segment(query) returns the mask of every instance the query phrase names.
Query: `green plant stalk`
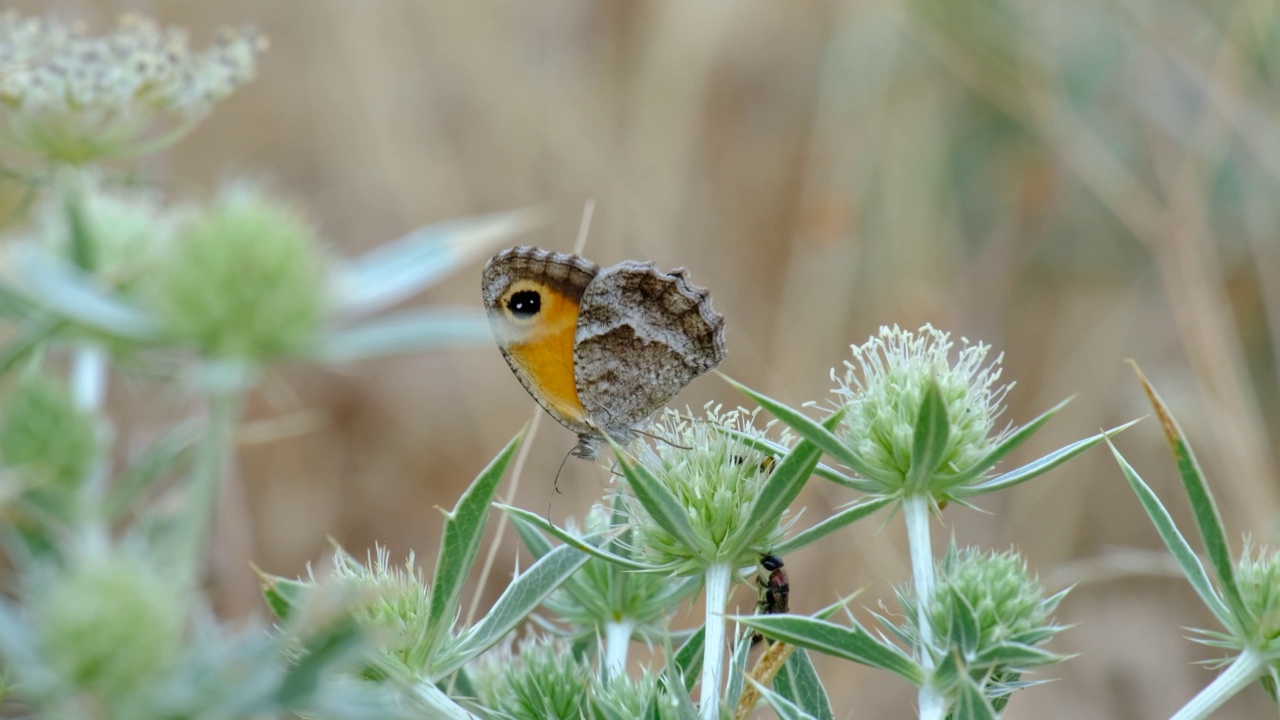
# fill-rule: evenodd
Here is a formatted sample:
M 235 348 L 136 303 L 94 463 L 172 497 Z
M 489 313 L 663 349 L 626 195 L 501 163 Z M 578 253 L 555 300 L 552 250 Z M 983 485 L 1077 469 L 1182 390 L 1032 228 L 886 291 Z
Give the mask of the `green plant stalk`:
M 720 691 L 723 669 L 726 619 L 725 613 L 733 570 L 726 564 L 712 564 L 705 570 L 705 614 L 704 654 L 701 679 L 700 709 L 703 720 L 720 720 Z
M 1246 687 L 1260 678 L 1266 670 L 1266 663 L 1262 656 L 1254 650 L 1248 649 L 1240 655 L 1206 687 L 1171 717 L 1171 720 L 1200 720 L 1208 717 L 1219 707 Z
M 932 674 L 934 663 L 930 648 L 933 643 L 933 631 L 928 611 L 935 591 L 934 560 L 932 554 L 929 523 L 930 519 L 930 497 L 926 494 L 918 493 L 905 497 L 902 504 L 904 518 L 906 523 L 915 590 L 917 598 L 917 621 L 923 647 L 918 648 L 918 660 L 928 675 Z M 927 677 L 919 687 L 918 704 L 921 720 L 941 720 L 946 717 L 947 703 L 934 687 L 932 677 Z
M 416 699 L 429 713 L 426 717 L 439 718 L 443 720 L 479 720 L 477 716 L 469 712 L 455 702 L 433 683 L 426 681 L 421 681 L 414 684 L 414 695 Z
M 187 572 L 186 579 L 193 583 L 197 581 L 214 517 L 217 509 L 221 479 L 227 456 L 231 453 L 235 428 L 240 416 L 243 394 L 238 391 L 212 393 L 209 398 L 208 424 L 205 435 L 198 449 L 194 467 L 188 477 L 186 514 L 179 557 Z
M 634 621 L 626 619 L 605 623 L 605 660 L 604 664 L 605 672 L 609 677 L 625 673 L 632 633 L 635 627 Z

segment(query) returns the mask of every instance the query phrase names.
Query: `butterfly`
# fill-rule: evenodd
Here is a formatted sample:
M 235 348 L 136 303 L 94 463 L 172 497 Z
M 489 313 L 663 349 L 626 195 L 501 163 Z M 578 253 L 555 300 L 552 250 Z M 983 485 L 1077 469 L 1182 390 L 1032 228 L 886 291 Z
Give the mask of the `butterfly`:
M 684 268 L 660 272 L 652 262 L 626 261 L 603 268 L 580 256 L 521 246 L 502 251 L 487 261 L 482 274 L 483 300 L 497 344 L 512 371 L 537 402 L 557 421 L 579 435 L 573 455 L 593 460 L 607 437 L 625 446 L 653 415 L 695 378 L 720 364 L 726 353 L 724 318 L 713 309 L 708 291 L 689 282 Z

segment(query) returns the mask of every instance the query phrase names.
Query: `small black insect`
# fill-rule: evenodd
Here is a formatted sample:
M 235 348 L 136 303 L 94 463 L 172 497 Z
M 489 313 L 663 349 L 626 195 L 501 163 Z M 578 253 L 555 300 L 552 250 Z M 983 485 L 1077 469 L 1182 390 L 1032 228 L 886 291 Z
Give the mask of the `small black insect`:
M 782 559 L 776 555 L 766 554 L 760 558 L 760 570 L 757 576 L 757 584 L 760 588 L 758 606 L 759 614 L 779 614 L 789 612 L 789 582 Z M 751 644 L 756 645 L 763 637 L 760 633 L 754 633 Z

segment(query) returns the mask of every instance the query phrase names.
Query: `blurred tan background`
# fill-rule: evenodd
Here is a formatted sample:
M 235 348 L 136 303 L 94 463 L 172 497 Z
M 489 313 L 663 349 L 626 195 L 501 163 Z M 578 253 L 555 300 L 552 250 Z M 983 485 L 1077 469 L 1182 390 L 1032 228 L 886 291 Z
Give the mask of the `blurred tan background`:
M 1009 466 L 1149 411 L 1123 358 L 1138 360 L 1192 435 L 1234 536 L 1274 543 L 1280 334 L 1280 126 L 1278 5 L 1264 0 L 968 0 L 752 2 L 592 2 L 585 0 L 426 2 L 296 0 L 195 2 L 23 0 L 16 7 L 86 18 L 96 30 L 131 8 L 189 28 L 198 47 L 222 24 L 255 23 L 272 39 L 258 78 L 174 150 L 148 162 L 151 176 L 208 187 L 237 172 L 267 176 L 310 211 L 340 253 L 362 251 L 428 222 L 540 202 L 558 219 L 525 241 L 570 250 L 585 200 L 598 201 L 586 255 L 604 264 L 632 257 L 687 267 L 729 321 L 728 374 L 791 404 L 826 399 L 828 372 L 882 324 L 933 324 L 1004 351 L 1010 421 L 1024 422 L 1068 395 L 1076 398 Z M 340 371 L 287 367 L 258 394 L 223 509 L 214 579 L 225 612 L 261 613 L 248 561 L 290 575 L 326 553 L 328 535 L 359 556 L 376 540 L 432 569 L 440 512 L 535 410 L 493 346 L 369 362 Z M 1082 656 L 1051 670 L 1062 680 L 1015 696 L 1007 718 L 1165 718 L 1214 676 L 1194 663 L 1214 653 L 1184 639 L 1186 628 L 1212 622 L 1171 564 L 1107 451 L 1097 449 L 1045 477 L 981 502 L 987 513 L 948 509 L 936 540 L 1021 550 L 1052 589 L 1080 583 L 1060 608 L 1059 621 L 1078 624 L 1052 647 Z M 809 612 L 861 587 L 871 608 L 909 577 L 902 524 L 879 516 L 788 559 L 795 611 Z M 908 718 L 915 699 L 910 687 L 855 665 L 819 661 L 839 717 Z M 1190 533 L 1191 524 L 1171 460 L 1154 421 L 1126 432 L 1117 443 Z M 540 512 L 552 498 L 551 480 L 573 436 L 544 418 L 515 501 Z M 607 473 L 585 462 L 568 464 L 551 508 L 557 521 L 586 509 L 603 490 Z M 412 301 L 479 307 L 478 264 Z M 808 522 L 855 498 L 817 480 L 801 496 Z M 711 398 L 735 405 L 740 399 L 716 377 L 704 377 L 678 399 L 696 408 Z M 1219 713 L 1223 719 L 1270 716 L 1265 694 L 1254 686 Z M 492 601 L 515 562 L 517 541 L 507 533 L 482 602 Z M 116 408 L 155 403 L 146 388 L 124 381 L 112 388 Z

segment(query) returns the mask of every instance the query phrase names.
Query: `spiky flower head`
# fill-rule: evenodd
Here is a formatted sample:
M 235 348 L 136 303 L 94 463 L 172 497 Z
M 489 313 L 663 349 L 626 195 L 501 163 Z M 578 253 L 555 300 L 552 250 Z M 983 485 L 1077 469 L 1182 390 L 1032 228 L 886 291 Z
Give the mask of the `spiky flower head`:
M 8 473 L 21 479 L 23 497 L 41 511 L 64 519 L 72 511 L 81 487 L 94 464 L 99 448 L 98 428 L 92 416 L 77 407 L 67 387 L 40 375 L 23 379 L 5 400 L 0 416 L 0 463 Z
M 1066 592 L 1047 597 L 1044 588 L 1028 570 L 1025 561 L 1014 552 L 986 553 L 974 548 L 958 550 L 953 543 L 937 566 L 936 588 L 927 610 L 934 636 L 933 645 L 926 650 L 934 655 L 940 682 L 944 687 L 962 682 L 982 682 L 990 699 L 1006 698 L 1013 690 L 1030 684 L 1020 681 L 1022 674 L 1035 667 L 1059 662 L 1064 658 L 1039 647 L 1064 628 L 1052 624 L 1050 617 Z M 913 591 L 900 591 L 898 596 L 906 618 L 904 631 L 913 644 L 923 645 L 917 622 L 918 599 Z
M 61 688 L 64 693 L 87 693 L 105 698 L 127 698 L 136 690 L 162 675 L 175 661 L 182 649 L 185 605 L 176 582 L 162 576 L 149 562 L 122 550 L 114 550 L 73 560 L 70 565 L 49 576 L 40 576 L 30 590 L 28 607 L 37 634 L 42 658 L 70 688 Z
M 840 432 L 845 443 L 874 473 L 868 478 L 882 485 L 884 494 L 900 494 L 912 463 L 914 432 L 919 410 L 930 385 L 936 381 L 946 408 L 950 431 L 939 472 L 961 473 L 986 456 L 1011 430 L 995 431 L 997 420 L 1003 410 L 1003 399 L 1012 385 L 999 384 L 1001 355 L 987 362 L 991 346 L 961 338 L 959 351 L 949 335 L 926 324 L 915 332 L 887 326 L 861 346 L 852 346 L 854 360 L 845 362 L 842 376 L 832 369 L 837 406 L 846 409 Z
M 316 337 L 324 314 L 324 256 L 314 229 L 299 213 L 252 184 L 227 186 L 212 204 L 198 211 L 183 227 L 147 278 L 150 302 L 173 341 L 196 346 L 206 357 L 241 360 L 264 360 L 301 351 Z
M 602 559 L 592 557 L 544 602 L 545 607 L 569 625 L 566 634 L 578 647 L 588 643 L 592 647 L 613 628 L 625 629 L 632 636 L 660 643 L 668 628 L 667 619 L 681 600 L 696 589 L 696 584 L 691 582 L 680 583 L 660 574 L 634 572 Z M 610 518 L 614 513 L 598 504 L 587 514 L 582 532 L 578 533 L 571 523 L 567 528 L 570 532 L 581 536 L 607 532 L 614 528 Z M 633 553 L 632 532 L 628 530 L 616 538 L 607 549 L 627 557 Z
M 254 28 L 221 29 L 211 47 L 193 52 L 182 29 L 160 27 L 155 21 L 138 15 L 122 15 L 113 32 L 98 36 L 89 35 L 82 28 L 51 17 L 25 17 L 9 9 L 0 14 L 0 110 L 8 119 L 3 133 L 14 143 L 55 162 L 80 164 L 106 157 L 136 154 L 159 148 L 179 137 L 212 108 L 254 77 L 258 57 L 266 50 L 266 40 Z
M 428 622 L 430 606 L 430 590 L 415 562 L 414 554 L 410 553 L 402 566 L 393 565 L 386 547 L 375 546 L 375 553 L 363 564 L 340 549 L 335 551 L 333 581 L 344 586 L 353 596 L 349 610 L 370 638 L 384 660 L 394 668 L 403 670 L 406 677 L 417 677 L 429 660 Z
M 785 532 L 786 523 L 776 523 L 761 527 L 748 523 L 750 510 L 773 467 L 773 458 L 748 446 L 723 431 L 728 429 L 763 439 L 765 430 L 754 426 L 755 412 L 738 409 L 723 411 L 720 406 L 707 405 L 703 419 L 693 420 L 667 408 L 654 425 L 655 445 L 639 444 L 636 456 L 639 463 L 649 470 L 684 509 L 696 544 L 688 545 L 653 519 L 633 493 L 622 493 L 623 505 L 634 529 L 634 544 L 643 560 L 682 575 L 699 573 L 713 563 L 743 568 L 755 564 L 759 556 L 778 544 Z
M 503 720 L 583 720 L 594 673 L 585 657 L 575 654 L 564 641 L 552 638 L 536 638 L 521 643 L 518 654 L 512 654 L 509 645 L 493 650 L 481 658 L 481 675 L 485 676 L 480 684 L 489 716 Z
M 1241 638 L 1236 644 L 1242 650 L 1249 646 L 1280 659 L 1280 552 L 1272 551 L 1265 547 L 1255 548 L 1247 543 L 1237 566 L 1236 581 L 1243 601 L 1254 620 L 1249 639 Z

